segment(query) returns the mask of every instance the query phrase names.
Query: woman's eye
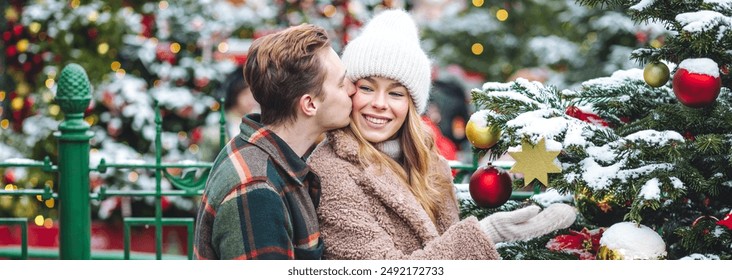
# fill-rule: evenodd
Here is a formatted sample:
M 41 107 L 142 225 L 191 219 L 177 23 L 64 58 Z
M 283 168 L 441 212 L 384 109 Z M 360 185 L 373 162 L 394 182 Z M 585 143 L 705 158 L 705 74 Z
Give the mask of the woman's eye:
M 404 96 L 405 96 L 405 94 L 401 92 L 390 92 L 390 95 L 399 97 Z
M 359 89 L 365 91 L 372 91 L 372 89 L 370 87 L 366 86 L 359 86 Z

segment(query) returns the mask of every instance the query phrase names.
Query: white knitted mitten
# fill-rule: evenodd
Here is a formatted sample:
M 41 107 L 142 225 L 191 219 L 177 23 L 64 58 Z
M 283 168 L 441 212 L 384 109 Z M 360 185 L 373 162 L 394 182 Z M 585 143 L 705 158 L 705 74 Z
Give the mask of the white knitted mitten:
M 520 209 L 509 212 L 501 212 L 495 213 L 487 217 L 480 221 L 481 227 L 492 240 L 495 243 L 522 240 L 527 240 L 536 237 L 561 229 L 569 227 L 576 220 L 576 212 L 573 206 L 561 203 L 557 203 L 551 205 L 542 211 L 539 206 L 533 205 Z

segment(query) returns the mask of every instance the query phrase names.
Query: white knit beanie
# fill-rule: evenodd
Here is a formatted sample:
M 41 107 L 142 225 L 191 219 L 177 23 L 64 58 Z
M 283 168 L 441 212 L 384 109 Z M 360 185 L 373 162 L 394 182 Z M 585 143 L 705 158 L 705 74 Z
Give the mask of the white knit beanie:
M 422 114 L 425 110 L 429 96 L 431 81 L 431 69 L 430 60 L 421 48 L 416 24 L 408 13 L 402 10 L 387 10 L 375 16 L 363 29 L 360 35 L 347 44 L 342 56 L 342 60 L 347 70 L 347 76 L 353 81 L 366 77 L 375 76 L 396 80 L 406 87 L 411 95 L 418 114 Z

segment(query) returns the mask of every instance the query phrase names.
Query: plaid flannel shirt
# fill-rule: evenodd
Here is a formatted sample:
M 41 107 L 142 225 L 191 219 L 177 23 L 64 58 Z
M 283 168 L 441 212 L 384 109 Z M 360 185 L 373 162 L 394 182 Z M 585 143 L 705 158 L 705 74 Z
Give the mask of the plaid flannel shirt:
M 311 171 L 302 158 L 298 157 L 282 139 L 259 123 L 259 114 L 246 115 L 242 120 L 240 135 L 232 139 L 219 154 L 215 160 L 203 194 L 197 216 L 197 225 L 195 237 L 194 254 L 197 259 L 320 259 L 323 251 L 323 245 L 318 225 L 316 210 L 320 196 L 320 185 L 318 176 Z

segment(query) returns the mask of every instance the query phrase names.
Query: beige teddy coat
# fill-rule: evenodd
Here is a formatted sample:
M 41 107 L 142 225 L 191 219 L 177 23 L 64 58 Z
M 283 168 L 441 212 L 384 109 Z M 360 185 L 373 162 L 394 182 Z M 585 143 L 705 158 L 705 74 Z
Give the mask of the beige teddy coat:
M 436 223 L 433 223 L 412 194 L 392 170 L 380 171 L 371 165 L 361 169 L 357 162 L 358 143 L 340 129 L 329 133 L 326 141 L 320 144 L 309 158 L 309 165 L 320 177 L 322 185 L 322 194 L 317 212 L 320 223 L 320 229 L 325 246 L 324 259 L 446 259 L 450 260 L 467 259 L 498 259 L 499 255 L 496 250 L 493 242 L 481 229 L 475 216 L 459 221 L 457 202 L 446 193 L 443 197 Z M 442 160 L 440 166 L 434 166 L 449 174 L 450 171 L 446 161 Z

